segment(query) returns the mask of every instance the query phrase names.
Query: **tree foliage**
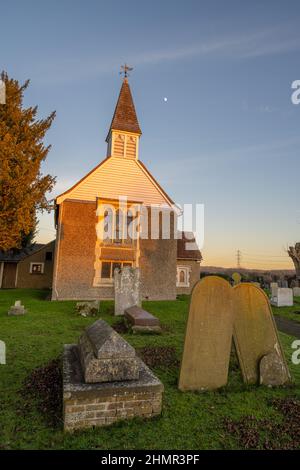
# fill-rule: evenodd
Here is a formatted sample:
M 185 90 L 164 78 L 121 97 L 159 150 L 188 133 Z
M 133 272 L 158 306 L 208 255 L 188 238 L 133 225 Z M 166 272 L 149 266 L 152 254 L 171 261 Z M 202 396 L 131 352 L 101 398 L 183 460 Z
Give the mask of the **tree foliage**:
M 41 164 L 46 158 L 51 147 L 44 145 L 43 140 L 55 117 L 55 112 L 51 113 L 46 119 L 37 119 L 37 107 L 24 108 L 23 103 L 23 95 L 29 84 L 28 80 L 21 86 L 17 80 L 10 78 L 2 71 L 1 77 L 6 87 L 6 104 L 0 104 L 0 250 L 5 250 L 22 247 L 25 238 L 35 231 L 37 210 L 51 210 L 51 203 L 45 195 L 54 188 L 55 178 L 49 175 L 43 175 L 41 171 Z

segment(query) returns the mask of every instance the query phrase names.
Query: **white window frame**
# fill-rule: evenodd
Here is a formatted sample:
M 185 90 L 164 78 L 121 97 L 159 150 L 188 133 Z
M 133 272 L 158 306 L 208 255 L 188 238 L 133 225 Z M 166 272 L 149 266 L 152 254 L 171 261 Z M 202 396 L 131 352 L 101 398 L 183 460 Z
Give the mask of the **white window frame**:
M 117 263 L 121 265 L 122 268 L 125 264 L 130 264 L 130 267 L 133 267 L 133 263 L 132 261 L 128 261 L 106 260 L 101 260 L 100 267 L 100 284 L 113 284 L 114 280 L 113 273 L 112 268 L 113 270 L 113 263 Z M 103 278 L 101 277 L 102 271 L 102 263 L 111 263 L 110 272 L 110 277 L 108 278 Z
M 189 266 L 185 266 L 181 265 L 183 266 L 177 266 L 177 273 L 176 286 L 179 287 L 190 287 L 190 273 L 191 269 Z M 185 278 L 184 282 L 180 282 L 180 272 L 183 271 L 185 276 Z
M 135 238 L 128 238 L 128 217 L 132 217 L 132 222 L 138 225 L 138 211 L 134 215 L 134 210 L 129 208 L 124 211 L 123 209 L 117 207 L 109 208 L 112 213 L 111 215 L 112 219 L 111 234 L 111 238 L 104 238 L 105 218 L 104 216 L 103 220 L 102 235 L 102 240 L 105 245 L 133 245 Z M 117 212 L 119 212 L 121 219 L 122 223 L 120 225 L 120 232 L 121 236 L 117 241 L 116 234 L 116 220 Z
M 44 263 L 42 262 L 31 262 L 30 265 L 30 274 L 44 274 Z M 41 265 L 41 272 L 39 273 L 34 273 L 32 269 L 33 269 L 33 265 Z

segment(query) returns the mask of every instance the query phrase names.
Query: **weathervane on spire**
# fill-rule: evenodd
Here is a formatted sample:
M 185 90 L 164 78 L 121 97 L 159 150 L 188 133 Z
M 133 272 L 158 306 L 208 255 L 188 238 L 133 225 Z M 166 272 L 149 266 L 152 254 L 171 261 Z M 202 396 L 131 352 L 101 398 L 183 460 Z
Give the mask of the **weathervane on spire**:
M 124 74 L 124 78 L 127 78 L 129 75 L 128 71 L 129 72 L 133 70 L 133 67 L 128 66 L 126 63 L 123 65 L 121 65 L 121 68 L 120 75 Z

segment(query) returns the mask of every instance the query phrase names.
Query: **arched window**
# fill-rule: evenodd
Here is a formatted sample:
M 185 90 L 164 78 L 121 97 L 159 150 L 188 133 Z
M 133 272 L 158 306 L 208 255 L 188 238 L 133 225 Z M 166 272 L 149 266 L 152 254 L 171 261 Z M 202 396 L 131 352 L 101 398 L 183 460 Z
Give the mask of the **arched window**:
M 190 285 L 190 267 L 188 266 L 177 266 L 177 287 L 189 287 Z

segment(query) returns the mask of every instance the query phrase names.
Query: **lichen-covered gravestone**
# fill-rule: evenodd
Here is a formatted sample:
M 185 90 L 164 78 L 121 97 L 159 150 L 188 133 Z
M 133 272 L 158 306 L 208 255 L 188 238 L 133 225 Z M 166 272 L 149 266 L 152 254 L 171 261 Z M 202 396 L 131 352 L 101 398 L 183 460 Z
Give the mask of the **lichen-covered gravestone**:
M 192 292 L 189 314 L 187 323 L 185 340 L 179 380 L 179 389 L 183 391 L 188 390 L 212 390 L 226 385 L 227 381 L 232 339 L 233 326 L 232 305 L 232 289 L 229 283 L 225 280 L 216 276 L 209 276 L 197 282 Z
M 234 341 L 244 381 L 249 384 L 253 383 L 262 383 L 266 385 L 281 385 L 290 382 L 290 375 L 285 361 L 284 354 L 281 347 L 269 300 L 264 291 L 251 283 L 245 283 L 237 285 L 233 289 L 234 332 Z M 260 362 L 262 362 L 261 372 L 260 370 Z
M 124 315 L 125 310 L 130 307 L 135 306 L 141 306 L 140 285 L 140 272 L 139 268 L 125 267 L 120 269 L 116 268 L 114 273 L 115 315 Z
M 216 276 L 209 276 L 198 282 L 194 288 L 192 293 L 179 381 L 179 390 L 212 390 L 226 385 L 227 381 L 231 347 L 233 337 L 244 381 L 248 383 L 256 383 L 270 386 L 283 385 L 289 383 L 291 379 L 279 339 L 269 300 L 263 290 L 252 283 L 241 283 L 232 288 L 228 282 Z
M 86 383 L 109 382 L 113 381 L 132 380 L 138 379 L 139 373 L 139 369 L 135 349 L 128 343 L 114 330 L 107 324 L 101 320 L 88 327 L 80 338 L 79 343 L 80 356 L 84 377 Z

